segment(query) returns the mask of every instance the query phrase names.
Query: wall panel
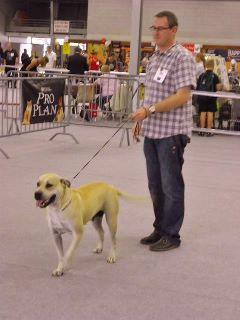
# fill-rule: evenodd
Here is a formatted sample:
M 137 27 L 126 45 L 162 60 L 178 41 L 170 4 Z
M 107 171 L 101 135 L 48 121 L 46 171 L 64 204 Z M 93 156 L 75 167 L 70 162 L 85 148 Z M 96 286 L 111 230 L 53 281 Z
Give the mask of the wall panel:
M 178 40 L 182 42 L 208 43 L 225 44 L 240 45 L 240 39 L 239 35 L 240 29 L 240 1 L 180 1 L 143 0 L 142 41 L 151 41 L 151 34 L 148 29 L 152 22 L 153 15 L 162 10 L 169 10 L 175 12 L 179 19 L 180 28 L 178 34 Z M 131 12 L 132 0 L 89 0 L 88 11 L 88 39 L 100 39 L 104 37 L 111 40 L 130 40 L 131 16 Z

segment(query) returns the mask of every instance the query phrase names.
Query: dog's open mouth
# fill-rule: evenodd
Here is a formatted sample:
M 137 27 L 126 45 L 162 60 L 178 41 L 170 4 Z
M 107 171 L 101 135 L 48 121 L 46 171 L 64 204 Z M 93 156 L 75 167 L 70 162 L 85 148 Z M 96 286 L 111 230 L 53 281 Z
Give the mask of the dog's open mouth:
M 55 194 L 53 195 L 47 200 L 37 200 L 36 202 L 36 206 L 41 208 L 45 208 L 46 207 L 55 201 L 56 196 Z

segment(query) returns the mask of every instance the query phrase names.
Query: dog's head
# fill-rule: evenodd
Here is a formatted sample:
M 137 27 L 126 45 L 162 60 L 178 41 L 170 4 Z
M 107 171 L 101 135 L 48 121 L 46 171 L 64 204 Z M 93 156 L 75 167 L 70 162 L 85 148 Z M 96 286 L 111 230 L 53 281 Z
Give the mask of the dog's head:
M 41 208 L 44 208 L 50 205 L 56 206 L 61 200 L 63 200 L 67 188 L 70 188 L 70 184 L 71 185 L 69 181 L 61 177 L 56 174 L 51 173 L 47 173 L 39 177 L 38 181 L 37 182 L 37 188 L 34 194 L 35 199 L 36 201 L 36 205 Z

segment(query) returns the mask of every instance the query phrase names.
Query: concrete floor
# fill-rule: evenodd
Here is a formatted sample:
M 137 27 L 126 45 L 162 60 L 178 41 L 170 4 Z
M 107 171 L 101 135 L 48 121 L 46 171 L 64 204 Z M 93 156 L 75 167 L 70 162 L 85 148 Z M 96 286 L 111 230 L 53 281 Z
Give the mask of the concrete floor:
M 139 239 L 152 231 L 153 215 L 151 205 L 125 202 L 121 201 L 119 219 L 118 242 L 118 262 L 113 265 L 107 264 L 105 259 L 110 242 L 106 231 L 106 247 L 102 255 L 95 255 L 91 252 L 98 237 L 90 223 L 87 226 L 71 270 L 61 278 L 51 278 L 51 272 L 56 265 L 57 258 L 47 226 L 44 211 L 36 208 L 33 195 L 38 175 L 47 172 L 55 172 L 71 180 L 80 169 L 113 133 L 115 129 L 77 126 L 72 126 L 66 130 L 72 133 L 79 141 L 78 145 L 68 136 L 58 136 L 52 141 L 48 140 L 56 131 L 41 132 L 1 139 L 0 146 L 11 156 L 8 160 L 0 153 L 1 178 L 0 191 L 0 236 L 0 320 L 28 319 L 47 320 L 89 320 L 156 320 L 236 320 L 240 318 L 240 279 L 239 275 L 240 263 L 240 217 L 239 213 L 240 203 L 240 139 L 236 137 L 215 136 L 210 138 L 193 136 L 191 144 L 187 147 L 185 155 L 184 173 L 186 186 L 186 214 L 182 231 L 182 246 L 178 249 L 162 253 L 149 252 L 148 248 L 139 244 Z M 119 147 L 120 133 L 107 146 L 73 182 L 73 186 L 97 180 L 107 181 L 133 194 L 148 195 L 146 177 L 145 162 L 141 144 Z

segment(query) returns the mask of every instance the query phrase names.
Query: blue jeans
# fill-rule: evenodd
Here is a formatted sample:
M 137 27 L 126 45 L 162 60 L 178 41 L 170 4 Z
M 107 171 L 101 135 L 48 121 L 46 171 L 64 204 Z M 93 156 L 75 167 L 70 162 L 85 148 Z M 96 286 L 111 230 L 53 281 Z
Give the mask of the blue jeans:
M 179 242 L 180 237 L 179 232 L 183 222 L 184 214 L 184 182 L 182 174 L 182 168 L 184 161 L 183 157 L 185 146 L 191 140 L 185 135 L 175 135 L 175 136 L 159 139 L 150 139 L 145 136 L 144 143 L 144 152 L 146 159 L 148 181 L 148 185 L 153 204 L 155 219 L 153 226 L 158 233 L 162 236 L 169 238 L 170 240 Z

